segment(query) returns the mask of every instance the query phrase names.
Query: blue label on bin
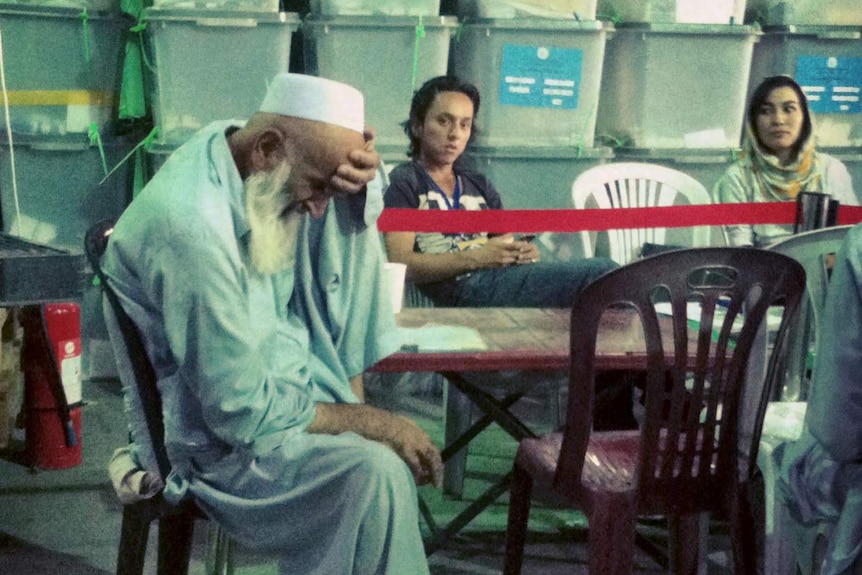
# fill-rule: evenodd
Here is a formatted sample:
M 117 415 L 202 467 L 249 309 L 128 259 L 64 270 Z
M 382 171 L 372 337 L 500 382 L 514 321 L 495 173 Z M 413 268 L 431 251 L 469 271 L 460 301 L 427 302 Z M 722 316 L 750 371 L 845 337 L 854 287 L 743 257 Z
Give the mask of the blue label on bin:
M 802 87 L 809 101 L 811 111 L 815 113 L 862 113 L 862 57 L 840 57 L 799 56 L 797 59 L 796 80 Z
M 527 107 L 574 109 L 578 108 L 578 93 L 581 82 L 583 55 L 583 50 L 551 47 L 512 45 L 506 44 L 503 48 L 503 57 L 501 69 L 499 104 Z

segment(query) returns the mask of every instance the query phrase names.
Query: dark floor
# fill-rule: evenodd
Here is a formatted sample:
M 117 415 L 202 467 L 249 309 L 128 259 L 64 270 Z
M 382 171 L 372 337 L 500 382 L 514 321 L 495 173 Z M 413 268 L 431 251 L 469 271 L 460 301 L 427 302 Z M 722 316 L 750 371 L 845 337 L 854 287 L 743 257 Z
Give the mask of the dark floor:
M 122 508 L 113 494 L 105 469 L 113 449 L 126 443 L 126 431 L 118 383 L 110 379 L 91 379 L 84 383 L 83 432 L 83 464 L 64 470 L 33 470 L 23 463 L 18 442 L 0 453 L 0 575 L 62 574 L 67 575 L 100 575 L 114 572 Z M 561 574 L 586 573 L 586 533 L 584 517 L 574 512 L 534 509 L 523 573 Z M 489 574 L 501 572 L 507 507 L 505 495 L 429 558 L 432 574 Z M 432 488 L 422 488 L 420 492 L 432 510 L 436 522 L 445 523 L 489 483 L 510 468 L 516 444 L 499 428 L 491 428 L 471 444 L 465 501 L 453 501 Z M 371 401 L 411 415 L 438 442 L 442 440 L 443 401 L 439 389 L 420 376 L 418 386 L 405 378 L 392 387 L 373 383 L 368 387 Z M 709 574 L 726 574 L 729 555 L 722 525 L 713 524 L 708 569 Z M 235 573 L 260 575 L 278 572 L 274 559 L 238 550 Z M 191 574 L 205 573 L 206 526 L 202 523 L 197 532 Z M 636 574 L 661 573 L 665 570 L 650 556 L 639 550 L 635 568 Z M 642 524 L 642 532 L 660 547 L 664 544 L 664 524 L 658 520 Z M 541 421 L 545 410 L 540 400 L 526 400 L 523 416 Z M 155 572 L 151 561 L 147 573 Z

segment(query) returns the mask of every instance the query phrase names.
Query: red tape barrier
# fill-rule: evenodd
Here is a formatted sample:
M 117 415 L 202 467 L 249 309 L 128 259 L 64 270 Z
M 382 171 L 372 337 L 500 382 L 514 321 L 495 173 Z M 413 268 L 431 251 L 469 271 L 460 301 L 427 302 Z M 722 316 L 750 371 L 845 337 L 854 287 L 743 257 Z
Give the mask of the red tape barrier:
M 585 209 L 445 211 L 385 208 L 378 221 L 378 229 L 383 232 L 404 231 L 454 233 L 473 233 L 482 232 L 497 233 L 518 232 L 523 233 L 597 231 L 616 229 L 649 228 L 653 227 L 670 228 L 743 224 L 794 224 L 796 216 L 796 202 L 773 202 L 767 203 L 716 204 L 641 208 Z M 838 225 L 862 223 L 862 206 L 839 206 Z

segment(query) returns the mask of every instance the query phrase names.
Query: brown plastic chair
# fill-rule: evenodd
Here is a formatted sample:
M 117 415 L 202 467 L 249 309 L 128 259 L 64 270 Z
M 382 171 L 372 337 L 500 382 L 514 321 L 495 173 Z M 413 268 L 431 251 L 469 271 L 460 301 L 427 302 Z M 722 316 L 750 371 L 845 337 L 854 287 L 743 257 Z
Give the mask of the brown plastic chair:
M 670 566 L 675 573 L 695 573 L 699 562 L 699 527 L 702 513 L 722 512 L 730 521 L 736 574 L 754 574 L 757 553 L 747 488 L 755 469 L 759 434 L 768 398 L 769 383 L 754 389 L 746 388 L 746 362 L 756 333 L 769 305 L 784 305 L 785 311 L 774 349 L 783 350 L 788 320 L 795 315 L 805 286 L 804 269 L 791 258 L 764 250 L 722 247 L 685 249 L 645 258 L 604 275 L 583 291 L 572 310 L 570 384 L 566 427 L 561 431 L 521 441 L 515 460 L 509 514 L 505 574 L 520 574 L 531 497 L 543 496 L 560 505 L 583 510 L 589 521 L 589 573 L 597 575 L 630 574 L 632 567 L 637 515 L 667 515 L 670 520 Z M 632 321 L 641 321 L 646 366 L 645 413 L 639 431 L 597 432 L 591 432 L 595 373 L 594 356 L 601 315 L 610 307 L 631 307 Z M 662 341 L 662 326 L 672 325 L 672 345 Z M 671 318 L 656 312 L 657 305 L 673 306 Z M 778 351 L 773 354 L 767 382 L 773 381 Z
M 114 218 L 95 223 L 85 235 L 85 252 L 109 305 L 106 309 L 106 318 L 121 377 L 130 378 L 123 386 L 136 389 L 139 396 L 153 457 L 160 477 L 167 477 L 171 469 L 164 443 L 164 431 L 160 400 L 154 371 L 144 348 L 139 332 L 120 304 L 102 272 L 100 263 L 115 223 Z M 192 499 L 177 505 L 166 502 L 160 493 L 152 498 L 124 505 L 120 541 L 117 560 L 117 575 L 143 575 L 150 526 L 154 520 L 158 522 L 158 539 L 157 574 L 162 575 L 185 575 L 189 570 L 195 519 L 208 519 Z M 216 525 L 210 536 L 206 571 L 208 575 L 232 574 L 232 544 Z M 119 331 L 122 341 L 114 341 L 114 335 Z

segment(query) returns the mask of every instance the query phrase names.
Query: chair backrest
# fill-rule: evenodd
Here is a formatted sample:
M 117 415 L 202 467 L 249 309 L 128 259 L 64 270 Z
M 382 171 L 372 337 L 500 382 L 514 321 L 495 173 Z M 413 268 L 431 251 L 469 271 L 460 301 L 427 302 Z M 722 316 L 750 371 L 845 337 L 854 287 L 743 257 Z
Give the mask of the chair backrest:
M 754 467 L 769 387 L 774 379 L 773 361 L 765 384 L 755 394 L 746 389 L 746 363 L 758 328 L 769 306 L 782 304 L 786 311 L 777 335 L 773 360 L 780 356 L 789 319 L 795 314 L 806 284 L 803 266 L 787 256 L 753 248 L 711 247 L 683 249 L 644 258 L 606 274 L 584 289 L 573 306 L 571 324 L 571 362 L 569 399 L 564 440 L 556 475 L 557 488 L 564 494 L 578 494 L 584 458 L 591 434 L 596 342 L 605 312 L 620 314 L 619 307 L 630 308 L 632 321 L 638 321 L 646 364 L 645 419 L 641 428 L 638 470 L 635 479 L 642 512 L 693 512 L 722 509 L 722 494 L 734 493 L 735 481 L 746 480 Z
M 85 238 L 85 253 L 93 271 L 99 279 L 101 288 L 106 300 L 103 310 L 112 346 L 118 366 L 131 418 L 143 416 L 143 422 L 131 422 L 133 439 L 144 452 L 141 463 L 149 469 L 157 470 L 162 478 L 166 478 L 171 468 L 164 443 L 164 428 L 161 401 L 157 386 L 155 372 L 147 354 L 138 328 L 124 310 L 101 268 L 101 260 L 116 222 L 116 218 L 99 221 L 87 231 Z
M 789 256 L 800 263 L 806 271 L 806 291 L 793 329 L 789 332 L 786 359 L 786 368 L 780 388 L 775 390 L 777 399 L 796 401 L 805 401 L 808 395 L 807 383 L 808 379 L 809 353 L 813 346 L 819 327 L 825 304 L 830 274 L 829 257 L 838 252 L 846 235 L 853 226 L 845 225 L 814 230 L 793 235 L 768 247 L 769 250 Z
M 590 207 L 603 208 L 663 207 L 682 203 L 695 204 L 712 204 L 710 194 L 701 183 L 687 174 L 667 167 L 649 163 L 620 162 L 599 165 L 591 168 L 578 175 L 572 186 L 572 196 L 574 207 L 579 210 Z M 608 230 L 607 235 L 611 259 L 621 264 L 627 263 L 637 258 L 644 243 L 664 244 L 666 235 L 665 228 L 646 228 L 642 229 Z M 710 246 L 710 227 L 701 226 L 692 228 L 692 247 Z M 592 256 L 595 252 L 596 232 L 582 231 L 581 236 L 585 255 Z

